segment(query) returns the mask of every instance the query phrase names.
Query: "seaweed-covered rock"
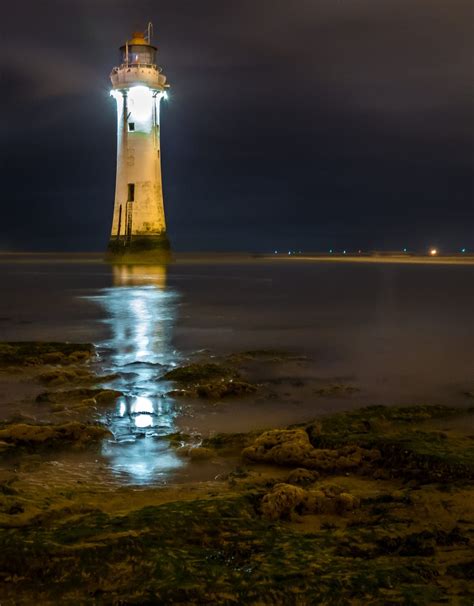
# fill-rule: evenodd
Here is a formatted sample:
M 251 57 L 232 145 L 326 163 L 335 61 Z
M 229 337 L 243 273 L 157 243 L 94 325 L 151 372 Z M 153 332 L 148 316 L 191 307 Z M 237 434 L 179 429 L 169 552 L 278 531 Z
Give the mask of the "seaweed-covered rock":
M 276 485 L 271 492 L 264 496 L 261 503 L 261 511 L 264 516 L 270 519 L 275 520 L 289 516 L 295 509 L 299 505 L 303 502 L 306 494 L 303 489 L 289 484 L 282 483 Z
M 316 471 L 303 468 L 297 468 L 290 472 L 286 479 L 286 483 L 291 484 L 303 486 L 307 486 L 314 483 L 319 477 L 319 473 Z
M 208 363 L 197 364 L 197 363 L 174 369 L 165 374 L 163 379 L 173 381 L 180 384 L 179 388 L 168 392 L 168 395 L 176 397 L 189 397 L 216 400 L 234 396 L 244 396 L 253 393 L 257 390 L 257 386 L 241 379 L 236 370 L 220 364 Z
M 253 444 L 243 450 L 242 455 L 246 458 L 255 461 L 275 463 L 285 465 L 298 465 L 309 460 L 314 449 L 309 440 L 308 435 L 304 429 L 295 429 L 293 430 L 273 430 L 265 432 L 258 437 Z
M 61 368 L 55 369 L 40 373 L 38 378 L 42 383 L 53 386 L 67 384 L 94 384 L 102 382 L 112 381 L 118 376 L 117 374 L 103 375 L 102 376 L 98 375 L 86 368 L 69 368 L 65 369 Z
M 239 376 L 234 369 L 218 364 L 212 363 L 195 363 L 185 366 L 176 368 L 169 371 L 162 378 L 166 380 L 184 383 L 204 383 L 210 380 L 221 378 L 236 378 Z
M 2 342 L 0 345 L 0 366 L 35 366 L 47 364 L 62 365 L 67 365 L 85 361 L 89 359 L 95 355 L 95 350 L 92 344 L 63 343 L 59 342 Z
M 274 520 L 287 517 L 294 513 L 303 514 L 330 514 L 345 515 L 360 507 L 360 499 L 352 494 L 345 492 L 341 492 L 336 495 L 330 491 L 321 489 L 308 490 L 285 483 L 281 483 L 274 486 L 273 490 L 265 495 L 261 502 L 261 511 L 264 516 Z
M 74 422 L 59 425 L 41 424 L 43 425 L 17 424 L 7 425 L 0 429 L 0 440 L 11 446 L 30 448 L 41 448 L 60 447 L 68 445 L 82 446 L 100 440 L 111 433 L 103 426 Z
M 167 394 L 176 397 L 190 397 L 207 399 L 212 400 L 217 400 L 229 397 L 238 396 L 243 396 L 257 392 L 257 386 L 241 380 L 227 379 L 217 379 L 217 380 L 205 383 L 201 383 L 191 386 L 187 386 L 182 389 L 173 390 Z
M 39 394 L 36 399 L 36 402 L 54 404 L 63 403 L 69 406 L 94 406 L 98 404 L 103 405 L 111 404 L 119 397 L 124 394 L 118 390 L 95 388 L 79 388 L 74 390 L 54 391 L 49 391 Z
M 450 481 L 454 479 L 474 479 L 474 445 L 469 436 L 449 435 L 445 432 L 435 431 L 429 427 L 430 420 L 473 414 L 474 410 L 436 405 L 432 406 L 388 407 L 374 406 L 329 416 L 308 425 L 306 429 L 311 444 L 318 449 L 333 449 L 341 451 L 353 445 L 365 451 L 364 462 L 377 463 L 372 471 L 376 478 L 405 477 L 429 482 L 436 481 Z
M 305 493 L 305 496 L 303 502 L 303 513 L 320 514 L 328 514 L 335 513 L 335 499 L 328 497 L 324 491 L 320 490 L 310 490 Z
M 360 499 L 355 496 L 345 492 L 341 492 L 336 498 L 336 511 L 340 513 L 346 513 L 354 510 L 360 507 Z
M 230 354 L 227 358 L 228 362 L 234 364 L 242 364 L 246 362 L 260 361 L 261 362 L 282 362 L 290 360 L 304 360 L 305 358 L 283 350 L 273 349 L 260 349 L 256 350 L 249 350 Z
M 241 433 L 219 433 L 203 439 L 202 446 L 218 450 L 225 453 L 234 453 L 241 452 L 244 446 L 252 442 L 255 436 L 253 434 Z
M 356 386 L 350 385 L 331 383 L 315 389 L 312 392 L 316 395 L 322 397 L 341 397 L 350 396 L 360 391 Z
M 374 458 L 374 453 L 354 445 L 343 447 L 339 449 L 325 449 L 313 447 L 305 430 L 301 429 L 293 429 L 291 430 L 274 430 L 266 432 L 257 438 L 253 444 L 242 451 L 243 457 L 253 461 L 271 463 L 282 465 L 297 465 L 302 467 L 324 471 L 347 471 L 358 467 L 366 459 Z

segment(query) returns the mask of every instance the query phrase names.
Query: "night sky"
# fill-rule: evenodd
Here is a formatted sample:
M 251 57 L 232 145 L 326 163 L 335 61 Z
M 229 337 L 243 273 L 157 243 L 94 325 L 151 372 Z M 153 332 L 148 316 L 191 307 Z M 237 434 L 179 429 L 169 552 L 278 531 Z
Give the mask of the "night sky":
M 62 2 L 23 0 L 2 7 L 2 110 L 1 114 L 2 172 L 0 250 L 105 250 L 109 235 L 114 196 L 116 129 L 115 101 L 110 97 L 109 72 L 118 62 L 118 49 L 134 30 L 144 30 L 149 19 L 154 22 L 159 61 L 172 87 L 162 112 L 162 149 L 165 203 L 170 239 L 175 250 L 295 250 L 424 248 L 434 244 L 442 249 L 474 248 L 473 154 L 474 126 L 472 77 L 474 46 L 472 0 L 154 0 L 66 0 Z

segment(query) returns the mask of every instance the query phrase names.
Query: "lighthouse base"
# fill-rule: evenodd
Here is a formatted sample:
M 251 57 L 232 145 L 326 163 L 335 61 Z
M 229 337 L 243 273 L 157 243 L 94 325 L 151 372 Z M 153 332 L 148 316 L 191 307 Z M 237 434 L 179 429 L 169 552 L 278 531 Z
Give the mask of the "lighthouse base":
M 159 235 L 147 236 L 132 236 L 131 238 L 126 236 L 114 236 L 110 239 L 107 250 L 107 261 L 122 263 L 149 262 L 162 262 L 170 259 L 171 249 L 167 235 L 164 233 Z

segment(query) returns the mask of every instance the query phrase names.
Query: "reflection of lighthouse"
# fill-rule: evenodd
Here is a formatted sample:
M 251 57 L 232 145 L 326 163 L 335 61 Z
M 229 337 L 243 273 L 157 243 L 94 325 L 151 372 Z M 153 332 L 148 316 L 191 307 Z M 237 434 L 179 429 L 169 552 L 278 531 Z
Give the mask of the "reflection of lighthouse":
M 117 164 L 115 202 L 109 251 L 114 254 L 139 253 L 169 250 L 169 244 L 166 233 L 162 186 L 160 148 L 160 102 L 166 95 L 166 78 L 156 63 L 156 47 L 150 44 L 150 24 L 147 37 L 140 33 L 134 33 L 132 39 L 121 47 L 121 65 L 112 69 L 111 78 L 113 88 L 111 93 L 117 101 Z
M 172 341 L 177 305 L 177 293 L 166 285 L 166 269 L 165 265 L 115 263 L 112 268 L 113 287 L 103 289 L 96 295 L 88 298 L 100 305 L 103 311 L 103 321 L 108 327 L 108 337 L 98 344 L 104 371 L 118 376 L 108 385 L 124 393 L 117 401 L 115 412 L 108 410 L 106 419 L 116 441 L 104 441 L 102 453 L 108 460 L 113 472 L 134 483 L 148 482 L 163 479 L 183 465 L 183 460 L 170 448 L 167 440 L 157 440 L 156 438 L 175 432 L 176 402 L 166 395 L 170 383 L 158 380 L 167 368 L 175 366 L 180 361 L 180 354 L 174 349 Z
M 114 287 L 103 289 L 100 294 L 88 298 L 98 303 L 105 311 L 104 323 L 110 326 L 110 337 L 100 344 L 108 350 L 108 356 L 114 367 L 142 363 L 146 365 L 160 364 L 167 365 L 176 363 L 177 352 L 172 348 L 171 339 L 175 320 L 177 300 L 177 293 L 166 286 L 166 266 L 149 265 L 137 266 L 116 263 L 113 267 L 113 277 Z

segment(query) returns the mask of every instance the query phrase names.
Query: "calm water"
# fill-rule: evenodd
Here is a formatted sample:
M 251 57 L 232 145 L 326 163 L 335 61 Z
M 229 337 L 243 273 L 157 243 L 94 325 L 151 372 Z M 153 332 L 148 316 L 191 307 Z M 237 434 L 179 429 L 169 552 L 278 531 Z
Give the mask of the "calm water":
M 99 263 L 38 261 L 1 263 L 0 340 L 46 340 L 94 342 L 101 350 L 100 371 L 120 372 L 120 378 L 112 384 L 126 394 L 106 418 L 117 440 L 104 444 L 101 462 L 115 473 L 136 483 L 154 481 L 183 468 L 184 464 L 159 437 L 176 430 L 207 433 L 280 425 L 305 420 L 332 410 L 375 403 L 466 402 L 462 391 L 474 389 L 474 319 L 474 266 L 361 265 L 251 260 L 243 263 L 176 263 L 167 268 L 150 266 L 114 267 Z M 158 379 L 167 368 L 180 363 L 202 349 L 219 354 L 251 349 L 274 348 L 287 349 L 309 356 L 311 361 L 298 371 L 302 377 L 344 377 L 362 390 L 350 399 L 308 398 L 266 402 L 232 401 L 218 406 L 200 402 L 178 402 L 163 395 L 169 387 Z M 14 407 L 25 408 L 26 391 L 19 393 L 5 385 L 0 400 L 3 416 Z

